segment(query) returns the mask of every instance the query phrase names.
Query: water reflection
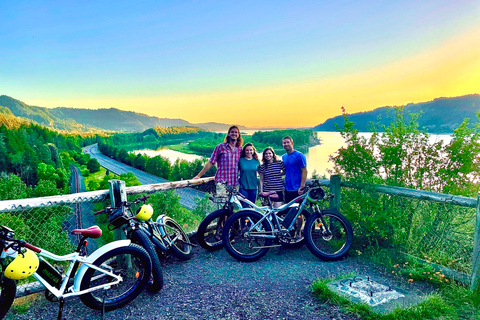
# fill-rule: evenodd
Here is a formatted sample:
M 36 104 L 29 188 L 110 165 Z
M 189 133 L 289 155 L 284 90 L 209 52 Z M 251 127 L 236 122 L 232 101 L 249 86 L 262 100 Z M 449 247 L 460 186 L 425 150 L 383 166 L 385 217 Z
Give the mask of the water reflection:
M 202 159 L 202 156 L 197 155 L 193 154 L 188 154 L 169 149 L 165 148 L 163 149 L 155 150 L 145 149 L 132 151 L 132 153 L 137 154 L 144 154 L 150 157 L 161 156 L 169 159 L 171 163 L 175 162 L 177 159 L 181 159 L 189 161 L 193 161 L 197 159 Z
M 300 150 L 305 154 L 307 161 L 307 168 L 310 178 L 314 172 L 320 175 L 326 175 L 328 178 L 328 170 L 333 168 L 333 163 L 329 161 L 329 157 L 336 155 L 338 150 L 345 145 L 344 141 L 339 132 L 317 132 L 318 136 L 321 141 L 321 145 L 308 148 L 308 150 Z M 184 159 L 188 161 L 192 161 L 196 159 L 201 159 L 202 156 L 191 154 L 187 154 L 165 148 L 156 150 L 146 149 L 131 151 L 136 154 L 140 153 L 152 157 L 159 155 L 169 159 L 172 163 L 176 161 L 176 159 Z M 442 140 L 446 143 L 450 142 L 452 138 L 450 135 L 431 135 L 429 140 L 431 144 Z M 371 135 L 371 133 L 360 133 L 360 135 L 368 139 Z M 280 157 L 284 152 L 278 152 Z M 261 159 L 261 152 L 259 156 Z

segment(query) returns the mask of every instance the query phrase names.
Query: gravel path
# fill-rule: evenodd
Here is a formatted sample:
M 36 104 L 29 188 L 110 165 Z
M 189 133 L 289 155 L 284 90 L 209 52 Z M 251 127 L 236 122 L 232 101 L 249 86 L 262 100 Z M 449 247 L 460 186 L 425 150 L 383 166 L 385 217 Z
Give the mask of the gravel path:
M 323 262 L 312 255 L 306 248 L 294 249 L 272 248 L 268 254 L 257 262 L 249 263 L 237 262 L 224 251 L 209 252 L 200 248 L 196 248 L 192 259 L 188 261 L 181 261 L 171 256 L 164 264 L 165 287 L 157 294 L 143 293 L 135 300 L 123 308 L 106 313 L 104 319 L 281 319 L 358 319 L 354 316 L 339 312 L 338 307 L 322 303 L 314 297 L 310 291 L 309 286 L 315 279 L 340 276 L 350 272 L 377 277 L 391 283 L 390 279 L 372 266 L 367 266 L 364 261 L 350 257 L 338 262 Z M 11 315 L 9 319 L 56 319 L 58 305 L 50 303 L 44 299 L 42 295 L 24 315 Z M 66 300 L 64 312 L 65 319 L 101 319 L 100 312 L 86 308 L 77 297 Z

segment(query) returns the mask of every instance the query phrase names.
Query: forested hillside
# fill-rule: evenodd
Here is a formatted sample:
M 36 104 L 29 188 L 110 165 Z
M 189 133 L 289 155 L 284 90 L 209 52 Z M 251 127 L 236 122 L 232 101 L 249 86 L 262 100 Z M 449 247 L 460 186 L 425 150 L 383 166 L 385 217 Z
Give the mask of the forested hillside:
M 405 115 L 406 121 L 410 121 L 412 117 L 408 114 L 420 114 L 418 121 L 419 127 L 427 129 L 431 133 L 453 133 L 454 129 L 461 125 L 465 118 L 470 118 L 469 128 L 477 122 L 476 112 L 480 111 L 480 95 L 474 94 L 465 96 L 450 98 L 437 98 L 430 102 L 418 103 L 413 103 L 403 106 L 403 111 Z M 375 124 L 378 130 L 382 131 L 382 125 L 389 126 L 394 116 L 394 107 L 389 106 L 380 108 L 367 112 L 348 114 L 348 109 L 346 110 L 349 120 L 355 124 L 356 129 L 362 132 L 370 131 L 368 127 L 371 123 Z M 338 116 L 327 120 L 322 124 L 316 126 L 313 130 L 322 131 L 337 131 L 336 124 L 343 128 L 345 122 L 343 116 Z
M 182 119 L 178 119 L 160 118 L 130 111 L 124 111 L 114 108 L 93 110 L 89 109 L 59 107 L 50 109 L 42 107 L 30 106 L 21 101 L 15 99 L 5 95 L 0 95 L 0 106 L 10 110 L 13 115 L 32 120 L 41 125 L 55 129 L 71 131 L 95 132 L 102 131 L 131 132 L 142 132 L 150 128 L 157 127 L 186 127 L 184 126 L 197 127 L 211 131 L 216 131 L 227 130 L 230 125 L 215 122 L 194 124 Z M 241 130 L 246 128 L 240 126 Z
M 13 199 L 28 197 L 62 194 L 68 192 L 68 182 L 70 174 L 69 166 L 72 161 L 86 162 L 85 156 L 80 151 L 84 143 L 90 144 L 96 142 L 96 136 L 65 135 L 10 115 L 0 114 L 0 200 Z M 19 189 L 20 184 L 24 186 Z

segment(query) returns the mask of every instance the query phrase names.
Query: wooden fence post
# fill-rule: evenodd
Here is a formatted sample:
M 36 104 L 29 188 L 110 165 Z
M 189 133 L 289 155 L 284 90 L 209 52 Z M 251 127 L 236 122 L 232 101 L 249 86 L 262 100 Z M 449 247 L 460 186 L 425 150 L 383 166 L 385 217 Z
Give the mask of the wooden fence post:
M 476 221 L 474 233 L 474 247 L 472 257 L 472 269 L 471 282 L 470 287 L 471 291 L 475 291 L 479 286 L 480 274 L 480 193 L 477 197 L 476 216 Z
M 121 180 L 115 180 L 109 180 L 109 187 L 111 203 L 111 207 L 119 207 L 123 202 L 127 201 L 126 188 L 125 181 Z M 119 240 L 126 239 L 126 234 L 120 229 L 122 228 L 118 228 L 114 230 L 114 239 Z
M 340 211 L 340 200 L 341 188 L 340 190 L 341 184 L 341 179 L 340 175 L 332 175 L 330 178 L 330 192 L 335 196 L 334 198 L 330 200 L 330 207 L 333 209 Z

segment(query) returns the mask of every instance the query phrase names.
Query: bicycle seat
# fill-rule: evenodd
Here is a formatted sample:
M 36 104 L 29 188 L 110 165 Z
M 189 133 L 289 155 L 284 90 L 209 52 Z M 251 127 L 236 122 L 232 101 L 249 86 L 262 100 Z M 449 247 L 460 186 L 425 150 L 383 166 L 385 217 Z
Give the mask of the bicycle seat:
M 274 191 L 271 191 L 267 192 L 261 192 L 260 195 L 261 197 L 265 197 L 265 198 L 269 197 L 270 199 L 275 200 L 279 199 L 279 195 Z
M 102 231 L 99 227 L 95 225 L 86 229 L 76 229 L 71 232 L 71 234 L 78 234 L 86 237 L 93 238 L 93 239 L 98 238 L 102 235 Z

